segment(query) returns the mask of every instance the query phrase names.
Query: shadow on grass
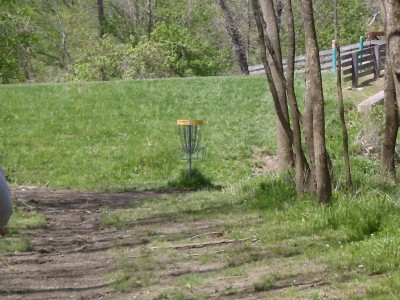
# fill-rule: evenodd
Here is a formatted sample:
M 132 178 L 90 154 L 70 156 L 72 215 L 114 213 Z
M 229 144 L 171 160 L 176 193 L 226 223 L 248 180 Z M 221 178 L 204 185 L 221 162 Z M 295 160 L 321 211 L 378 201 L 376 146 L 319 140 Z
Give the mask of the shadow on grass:
M 178 178 L 168 181 L 167 186 L 169 188 L 180 190 L 189 191 L 193 191 L 205 189 L 220 190 L 223 188 L 219 185 L 214 185 L 209 178 L 204 175 L 197 169 L 193 169 L 190 178 L 186 170 L 182 170 Z

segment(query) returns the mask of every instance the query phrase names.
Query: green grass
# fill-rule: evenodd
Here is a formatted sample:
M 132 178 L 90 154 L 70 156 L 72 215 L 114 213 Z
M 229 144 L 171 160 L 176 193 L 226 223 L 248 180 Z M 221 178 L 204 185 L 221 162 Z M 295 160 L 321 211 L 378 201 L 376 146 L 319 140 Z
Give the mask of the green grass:
M 30 251 L 34 250 L 32 245 L 29 240 L 29 231 L 38 228 L 42 228 L 46 225 L 46 221 L 44 215 L 35 211 L 31 212 L 21 211 L 15 205 L 14 211 L 7 228 L 6 229 L 6 238 L 0 238 L 0 253 L 8 253 Z
M 195 161 L 194 165 L 215 185 L 222 185 L 251 176 L 251 155 L 255 147 L 261 147 L 273 153 L 275 148 L 274 128 L 269 126 L 273 113 L 271 100 L 263 77 L 216 77 L 204 78 L 64 84 L 22 85 L 2 86 L 0 90 L 2 113 L 0 120 L 0 131 L 2 138 L 0 161 L 13 184 L 45 185 L 56 188 L 70 188 L 84 190 L 155 188 L 168 186 L 168 182 L 178 181 L 182 170 L 187 170 L 187 164 L 179 159 L 178 150 L 180 146 L 177 119 L 203 119 L 205 123 L 202 145 L 207 147 L 206 160 L 202 162 Z
M 265 246 L 264 250 L 249 244 L 228 248 L 224 255 L 227 266 L 221 273 L 225 276 L 246 276 L 246 270 L 257 264 L 262 265 L 269 261 L 272 265 L 274 258 L 288 259 L 293 262 L 304 259 L 308 262 L 314 261 L 330 266 L 330 273 L 325 273 L 330 285 L 335 285 L 337 289 L 345 291 L 353 280 L 366 287 L 367 298 L 374 299 L 376 295 L 383 293 L 387 296 L 393 294 L 400 295 L 400 289 L 395 278 L 399 278 L 398 270 L 400 266 L 400 231 L 398 227 L 400 220 L 400 203 L 390 195 L 377 193 L 376 189 L 370 188 L 345 194 L 341 192 L 335 192 L 333 203 L 330 207 L 319 206 L 312 197 L 306 195 L 300 197 L 295 195 L 290 179 L 286 176 L 270 177 L 266 176 L 254 179 L 238 184 L 234 188 L 221 191 L 203 191 L 177 197 L 170 197 L 145 203 L 131 210 L 125 210 L 115 213 L 127 222 L 132 218 L 144 213 L 143 218 L 162 215 L 174 216 L 177 222 L 194 220 L 223 221 L 222 227 L 226 238 L 240 238 L 254 236 Z M 258 292 L 271 290 L 278 279 L 267 273 L 251 287 Z M 182 287 L 183 283 L 190 282 L 191 287 L 203 284 L 207 277 L 196 275 L 182 278 L 173 283 L 173 287 Z M 158 241 L 156 236 L 148 237 L 151 245 L 166 246 L 170 245 L 170 241 L 164 240 Z M 212 263 L 212 257 L 201 257 L 200 263 Z M 288 281 L 283 270 L 279 277 L 283 285 Z M 374 281 L 371 277 L 382 273 L 385 277 Z M 183 242 L 187 243 L 186 238 L 175 236 Z M 392 194 L 398 194 L 398 189 L 391 189 Z M 173 241 L 173 245 L 179 245 L 180 241 Z M 143 258 L 143 266 L 148 258 Z M 289 188 L 281 189 L 286 184 Z M 348 296 L 354 297 L 350 291 Z M 149 265 L 155 264 L 149 260 Z

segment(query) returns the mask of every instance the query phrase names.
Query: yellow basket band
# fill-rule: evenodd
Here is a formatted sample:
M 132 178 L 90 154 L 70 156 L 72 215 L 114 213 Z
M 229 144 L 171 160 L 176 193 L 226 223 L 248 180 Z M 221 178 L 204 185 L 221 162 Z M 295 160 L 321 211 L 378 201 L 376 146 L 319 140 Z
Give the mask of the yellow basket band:
M 190 125 L 203 125 L 203 120 L 177 120 L 177 125 L 185 126 Z

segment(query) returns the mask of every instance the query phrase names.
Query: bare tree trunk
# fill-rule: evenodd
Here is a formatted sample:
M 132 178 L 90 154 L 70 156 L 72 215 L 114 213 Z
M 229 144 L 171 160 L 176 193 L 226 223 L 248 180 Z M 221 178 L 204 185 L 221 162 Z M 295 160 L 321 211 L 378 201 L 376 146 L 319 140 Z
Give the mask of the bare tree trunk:
M 278 94 L 280 108 L 286 121 L 289 122 L 288 104 L 287 104 L 285 80 L 283 73 L 282 53 L 281 50 L 278 24 L 277 22 L 273 0 L 262 0 L 260 3 L 260 7 L 263 15 L 263 19 L 265 26 L 264 30 L 266 36 L 271 44 L 272 49 L 269 50 L 269 57 L 268 59 L 273 78 Z M 284 170 L 294 165 L 294 159 L 292 147 L 292 140 L 286 133 L 281 122 L 277 117 L 276 121 L 277 133 L 277 143 L 278 161 L 280 169 Z
M 251 13 L 251 9 L 250 0 L 246 0 L 247 18 L 247 23 L 246 42 L 246 57 L 248 58 L 250 57 L 251 41 L 250 36 L 252 31 L 251 20 L 252 16 Z
M 312 104 L 312 116 L 312 122 L 314 159 L 316 186 L 316 192 L 318 203 L 322 204 L 326 204 L 330 203 L 332 190 L 328 162 L 328 155 L 326 150 L 325 137 L 324 102 L 322 82 L 318 47 L 313 16 L 313 9 L 312 0 L 303 0 L 304 27 L 306 46 L 306 55 L 305 78 L 306 92 L 305 96 L 309 104 Z
M 102 38 L 104 37 L 104 9 L 103 0 L 97 0 L 98 17 L 99 27 L 99 37 Z
M 397 137 L 399 121 L 399 115 L 398 104 L 400 92 L 400 20 L 399 16 L 400 6 L 400 2 L 393 0 L 382 0 L 381 3 L 387 43 L 385 79 L 385 130 L 382 144 L 381 155 L 381 168 L 384 173 L 389 173 L 395 180 L 395 149 Z
M 295 53 L 295 34 L 294 21 L 291 0 L 285 0 L 286 18 L 288 33 L 288 46 L 287 69 L 287 80 L 286 85 L 288 100 L 292 114 L 293 137 L 295 160 L 295 169 L 296 173 L 295 177 L 296 189 L 298 193 L 304 192 L 306 185 L 308 182 L 309 167 L 302 147 L 302 137 L 300 123 L 301 118 L 296 99 L 294 87 L 294 75 Z
M 337 60 L 339 62 L 336 69 L 337 73 L 336 72 L 337 78 L 337 88 L 339 107 L 339 112 L 342 132 L 343 140 L 343 150 L 345 170 L 346 180 L 346 184 L 349 189 L 352 183 L 350 161 L 349 154 L 348 137 L 348 133 L 346 125 L 344 109 L 344 105 L 342 89 L 342 85 L 340 55 L 339 33 L 338 28 L 338 0 L 335 0 L 334 7 L 334 21 L 335 41 L 335 45 Z
M 259 38 L 259 42 L 260 56 L 263 63 L 267 79 L 270 89 L 271 94 L 273 99 L 275 111 L 280 122 L 286 134 L 290 140 L 291 145 L 293 138 L 293 133 L 289 121 L 285 117 L 280 104 L 279 99 L 277 88 L 275 84 L 268 59 L 267 52 L 268 36 L 264 35 L 263 17 L 258 1 L 259 0 L 252 0 L 253 10 L 256 23 L 258 31 Z
M 140 25 L 140 14 L 141 16 L 140 9 L 140 0 L 134 0 L 134 18 L 135 29 L 137 32 Z
M 20 47 L 22 48 L 23 58 L 23 66 L 24 76 L 27 82 L 31 82 L 32 80 L 31 63 L 30 46 L 25 43 Z M 25 35 L 28 31 L 30 22 L 30 19 L 28 19 L 28 20 L 24 25 L 22 29 L 22 30 Z
M 105 31 L 104 30 L 104 17 L 105 19 L 104 12 L 104 7 L 103 0 L 97 0 L 98 17 L 99 27 L 99 38 L 102 39 L 104 38 Z M 106 72 L 105 71 L 103 66 L 100 66 L 99 70 L 101 75 L 101 80 L 103 81 L 107 80 Z
M 224 15 L 226 24 L 226 28 L 229 36 L 231 37 L 231 41 L 235 49 L 241 73 L 245 75 L 249 75 L 249 71 L 245 48 L 242 41 L 240 37 L 239 30 L 233 19 L 232 14 L 225 0 L 216 0 L 221 9 Z
M 386 173 L 390 175 L 395 180 L 395 159 L 394 161 L 396 143 L 398 128 L 398 105 L 396 99 L 396 93 L 394 80 L 392 67 L 390 61 L 390 57 L 389 52 L 386 58 L 385 87 L 384 86 L 385 95 L 385 117 L 384 134 L 382 143 L 381 154 L 381 168 L 384 174 Z
M 153 20 L 152 2 L 151 0 L 147 0 L 146 5 L 147 23 L 146 28 L 147 26 L 147 38 L 150 39 L 151 33 L 152 32 Z
M 59 30 L 61 37 L 61 46 L 63 55 L 62 58 L 62 64 L 64 71 L 68 68 L 67 67 L 70 57 L 67 45 L 67 35 L 64 29 L 63 23 L 61 17 L 59 10 L 58 3 L 58 1 L 55 1 L 56 8 L 55 11 L 56 13 L 59 26 Z
M 280 27 L 282 22 L 281 20 L 282 18 L 283 5 L 281 0 L 276 0 L 275 3 L 275 11 L 277 22 L 278 27 Z

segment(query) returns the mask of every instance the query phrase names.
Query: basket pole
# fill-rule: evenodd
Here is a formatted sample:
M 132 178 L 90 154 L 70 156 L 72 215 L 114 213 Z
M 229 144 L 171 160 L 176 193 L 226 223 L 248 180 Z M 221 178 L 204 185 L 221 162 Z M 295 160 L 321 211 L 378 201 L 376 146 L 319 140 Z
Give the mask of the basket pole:
M 189 157 L 188 162 L 188 178 L 191 178 L 192 159 L 192 124 L 188 125 L 188 131 L 189 129 L 188 138 L 189 145 L 188 150 Z

